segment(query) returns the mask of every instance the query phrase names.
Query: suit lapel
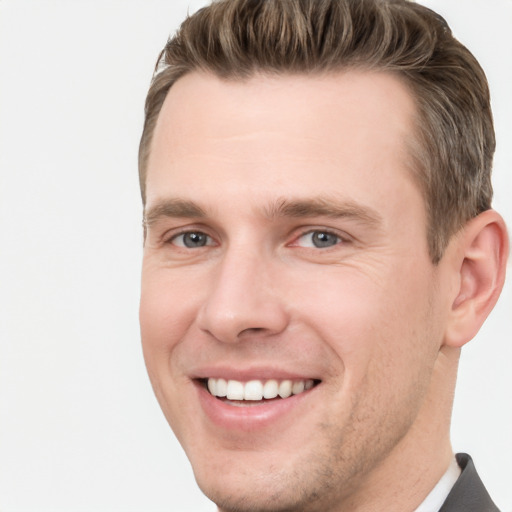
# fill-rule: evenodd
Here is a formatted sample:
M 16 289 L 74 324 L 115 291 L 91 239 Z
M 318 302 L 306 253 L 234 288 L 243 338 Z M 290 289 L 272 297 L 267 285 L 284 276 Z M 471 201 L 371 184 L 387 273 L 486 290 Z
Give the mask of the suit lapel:
M 499 510 L 493 502 L 483 484 L 477 473 L 473 462 L 470 456 L 466 454 L 461 453 L 456 455 L 457 462 L 462 470 L 461 474 L 444 503 L 439 512 L 499 512 Z

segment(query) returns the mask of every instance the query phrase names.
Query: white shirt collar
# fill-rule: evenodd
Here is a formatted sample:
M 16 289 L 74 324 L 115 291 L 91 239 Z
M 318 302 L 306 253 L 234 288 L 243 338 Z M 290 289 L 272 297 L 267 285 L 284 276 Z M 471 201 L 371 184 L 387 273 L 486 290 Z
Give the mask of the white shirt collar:
M 419 507 L 414 510 L 414 512 L 437 512 L 439 511 L 461 473 L 461 470 L 456 461 L 455 457 L 453 457 L 449 467 L 445 474 L 441 478 Z

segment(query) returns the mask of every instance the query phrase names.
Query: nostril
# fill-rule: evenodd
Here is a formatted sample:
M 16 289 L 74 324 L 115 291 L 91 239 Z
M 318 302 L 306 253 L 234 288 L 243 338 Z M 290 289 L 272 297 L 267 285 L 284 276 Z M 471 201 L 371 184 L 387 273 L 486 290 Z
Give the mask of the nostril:
M 247 334 L 248 335 L 261 333 L 265 331 L 265 328 L 259 327 L 256 327 L 252 328 L 247 328 L 241 331 L 238 335 L 239 339 L 240 338 Z

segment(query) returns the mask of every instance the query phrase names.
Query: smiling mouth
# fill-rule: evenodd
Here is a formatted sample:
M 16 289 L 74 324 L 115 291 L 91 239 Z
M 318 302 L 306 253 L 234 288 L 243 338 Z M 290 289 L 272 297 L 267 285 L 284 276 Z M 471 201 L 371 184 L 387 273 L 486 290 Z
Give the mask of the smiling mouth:
M 272 379 L 264 380 L 252 380 L 245 382 L 220 378 L 208 378 L 201 381 L 211 395 L 231 405 L 236 406 L 258 405 L 269 401 L 286 399 L 294 395 L 298 395 L 307 391 L 315 387 L 321 381 L 312 379 L 294 380 L 285 379 L 283 380 Z

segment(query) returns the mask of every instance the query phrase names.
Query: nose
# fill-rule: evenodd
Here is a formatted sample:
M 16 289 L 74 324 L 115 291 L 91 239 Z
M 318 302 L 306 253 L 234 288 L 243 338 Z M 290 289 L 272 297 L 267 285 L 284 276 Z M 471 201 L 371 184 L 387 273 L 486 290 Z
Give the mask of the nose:
M 226 255 L 213 271 L 207 295 L 199 311 L 197 319 L 200 328 L 221 342 L 234 343 L 251 336 L 266 337 L 280 333 L 285 329 L 288 323 L 287 309 L 274 277 L 277 269 L 273 268 L 272 264 L 253 251 L 238 250 Z

